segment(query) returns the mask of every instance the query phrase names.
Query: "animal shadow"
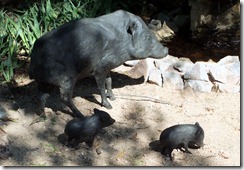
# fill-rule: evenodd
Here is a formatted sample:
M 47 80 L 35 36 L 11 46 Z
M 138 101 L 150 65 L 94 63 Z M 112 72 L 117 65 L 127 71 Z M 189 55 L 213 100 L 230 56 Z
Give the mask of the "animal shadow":
M 101 102 L 99 98 L 99 102 L 93 95 L 95 95 L 93 94 L 100 95 L 100 93 L 97 87 L 95 79 L 92 77 L 88 77 L 77 81 L 76 85 L 74 90 L 73 97 L 79 96 L 89 101 L 90 102 L 100 105 L 101 105 Z M 119 73 L 115 72 L 111 72 L 112 84 L 112 89 L 123 88 L 124 86 L 131 85 L 131 86 L 133 85 L 142 84 L 144 81 L 144 77 L 142 77 L 135 79 L 129 76 Z

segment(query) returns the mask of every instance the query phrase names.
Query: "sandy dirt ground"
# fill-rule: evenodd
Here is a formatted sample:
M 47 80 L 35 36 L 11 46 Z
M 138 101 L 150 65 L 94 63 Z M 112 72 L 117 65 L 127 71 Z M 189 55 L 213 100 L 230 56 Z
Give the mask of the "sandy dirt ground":
M 241 162 L 240 131 L 241 133 L 240 118 L 240 93 L 203 93 L 195 92 L 188 88 L 181 90 L 176 90 L 171 87 L 160 87 L 156 85 L 143 82 L 143 78 L 133 79 L 124 73 L 125 66 L 121 66 L 112 73 L 113 85 L 113 91 L 116 97 L 116 101 L 109 101 L 114 108 L 110 110 L 100 106 L 100 96 L 93 78 L 87 78 L 79 81 L 76 85 L 73 97 L 74 103 L 83 114 L 87 116 L 92 115 L 94 107 L 108 112 L 116 121 L 112 126 L 102 129 L 97 137 L 93 148 L 90 148 L 83 143 L 80 144 L 80 148 L 76 150 L 65 146 L 59 139 L 65 140 L 64 129 L 67 122 L 72 119 L 70 111 L 65 105 L 61 104 L 58 89 L 54 90 L 48 100 L 45 110 L 46 114 L 46 118 L 42 119 L 36 114 L 38 106 L 37 93 L 37 87 L 35 82 L 31 81 L 25 76 L 18 77 L 17 81 L 19 87 L 11 90 L 5 86 L 1 86 L 1 94 L 0 103 L 15 121 L 6 123 L 2 128 L 6 133 L 9 143 L 9 148 L 11 155 L 8 159 L 4 159 L 0 160 L 0 165 L 5 166 L 240 166 Z M 170 160 L 151 148 L 149 144 L 157 144 L 159 139 L 160 133 L 167 127 L 178 124 L 193 124 L 198 121 L 205 132 L 204 147 L 196 150 L 190 148 L 191 154 L 184 153 L 178 150 L 173 151 L 173 161 Z

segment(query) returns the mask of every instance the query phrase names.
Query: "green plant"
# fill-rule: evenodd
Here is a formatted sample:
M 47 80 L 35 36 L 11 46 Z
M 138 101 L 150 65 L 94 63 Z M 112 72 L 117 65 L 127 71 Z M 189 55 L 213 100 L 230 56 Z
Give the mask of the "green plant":
M 1 61 L 0 68 L 1 74 L 4 78 L 5 81 L 10 82 L 13 76 L 14 75 L 13 70 L 18 66 L 16 58 L 15 59 L 16 54 L 17 44 L 16 37 L 16 33 L 14 30 L 15 28 L 11 21 L 8 18 L 4 19 L 5 13 L 2 9 L 0 16 L 1 23 L 5 23 L 3 24 L 1 24 L 0 33 L 0 42 L 2 46 L 1 45 L 0 51 L 1 57 Z M 8 37 L 4 36 L 5 34 L 9 35 Z
M 1 42 L 0 51 L 0 62 L 1 60 L 0 69 L 0 81 L 10 82 L 14 75 L 14 70 L 22 66 L 23 62 L 18 59 L 21 50 L 26 52 L 26 54 L 29 54 L 34 43 L 36 39 L 40 37 L 45 33 L 61 25 L 66 22 L 83 17 L 88 17 L 90 8 L 87 9 L 94 0 L 86 0 L 83 2 L 76 0 L 69 0 L 59 1 L 55 3 L 51 2 L 51 0 L 41 0 L 40 3 L 28 3 L 28 9 L 16 9 L 12 10 L 6 9 L 0 9 L 0 44 Z

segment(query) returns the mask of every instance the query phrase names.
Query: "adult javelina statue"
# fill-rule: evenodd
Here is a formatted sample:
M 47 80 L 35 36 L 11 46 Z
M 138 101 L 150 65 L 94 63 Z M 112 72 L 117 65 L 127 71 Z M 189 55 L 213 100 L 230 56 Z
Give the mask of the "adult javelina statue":
M 203 146 L 204 132 L 204 131 L 197 121 L 195 124 L 185 124 L 175 125 L 165 129 L 161 134 L 160 137 L 160 142 L 162 150 L 161 149 L 161 154 L 162 154 L 168 157 L 172 160 L 172 156 L 171 154 L 174 149 L 179 149 L 184 152 L 192 154 L 191 153 L 187 147 L 197 149 Z
M 35 43 L 32 51 L 29 75 L 30 73 L 30 78 L 35 79 L 39 86 L 39 89 L 42 93 L 42 105 L 44 108 L 48 94 L 45 88 L 45 84 L 52 84 L 59 87 L 62 101 L 69 107 L 76 116 L 82 117 L 82 115 L 74 105 L 72 101 L 72 97 L 73 89 L 78 78 L 83 78 L 91 75 L 95 77 L 96 82 L 101 95 L 102 105 L 109 109 L 112 108 L 106 97 L 108 96 L 111 101 L 115 99 L 112 89 L 112 83 L 110 75 L 111 70 L 129 60 L 151 58 L 164 58 L 168 53 L 168 49 L 160 44 L 142 20 L 141 18 L 128 12 L 122 10 L 118 10 L 110 14 L 101 16 L 96 18 L 88 18 L 69 22 L 39 38 Z M 107 90 L 107 95 L 105 94 L 105 90 Z
M 67 123 L 65 129 L 65 133 L 68 137 L 68 145 L 72 146 L 77 148 L 79 143 L 84 142 L 90 147 L 92 147 L 93 143 L 94 140 L 96 136 L 102 128 L 107 127 L 115 123 L 115 121 L 108 113 L 101 110 L 95 109 L 94 110 L 94 114 L 91 116 L 83 118 L 85 119 L 75 118 Z M 73 141 L 73 145 L 72 143 Z

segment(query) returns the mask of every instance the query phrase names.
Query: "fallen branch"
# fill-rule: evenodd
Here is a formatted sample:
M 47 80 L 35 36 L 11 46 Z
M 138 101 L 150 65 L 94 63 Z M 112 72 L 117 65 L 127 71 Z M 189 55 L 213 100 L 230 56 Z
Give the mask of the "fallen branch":
M 168 102 L 162 101 L 158 99 L 147 96 L 137 95 L 130 95 L 126 94 L 124 95 L 115 95 L 116 98 L 129 100 L 140 101 L 149 101 L 162 104 L 172 105 L 172 104 Z
M 125 94 L 121 95 L 115 94 L 115 97 L 121 99 L 131 100 L 136 101 L 149 101 L 162 104 L 173 105 L 169 102 L 161 101 L 161 100 L 147 96 L 139 95 L 133 95 Z M 88 94 L 83 94 L 79 97 L 94 97 L 94 95 Z
M 35 119 L 34 119 L 32 123 L 29 124 L 29 126 L 31 126 L 36 123 L 43 122 L 46 120 L 46 116 L 45 115 L 41 115 L 39 116 Z

